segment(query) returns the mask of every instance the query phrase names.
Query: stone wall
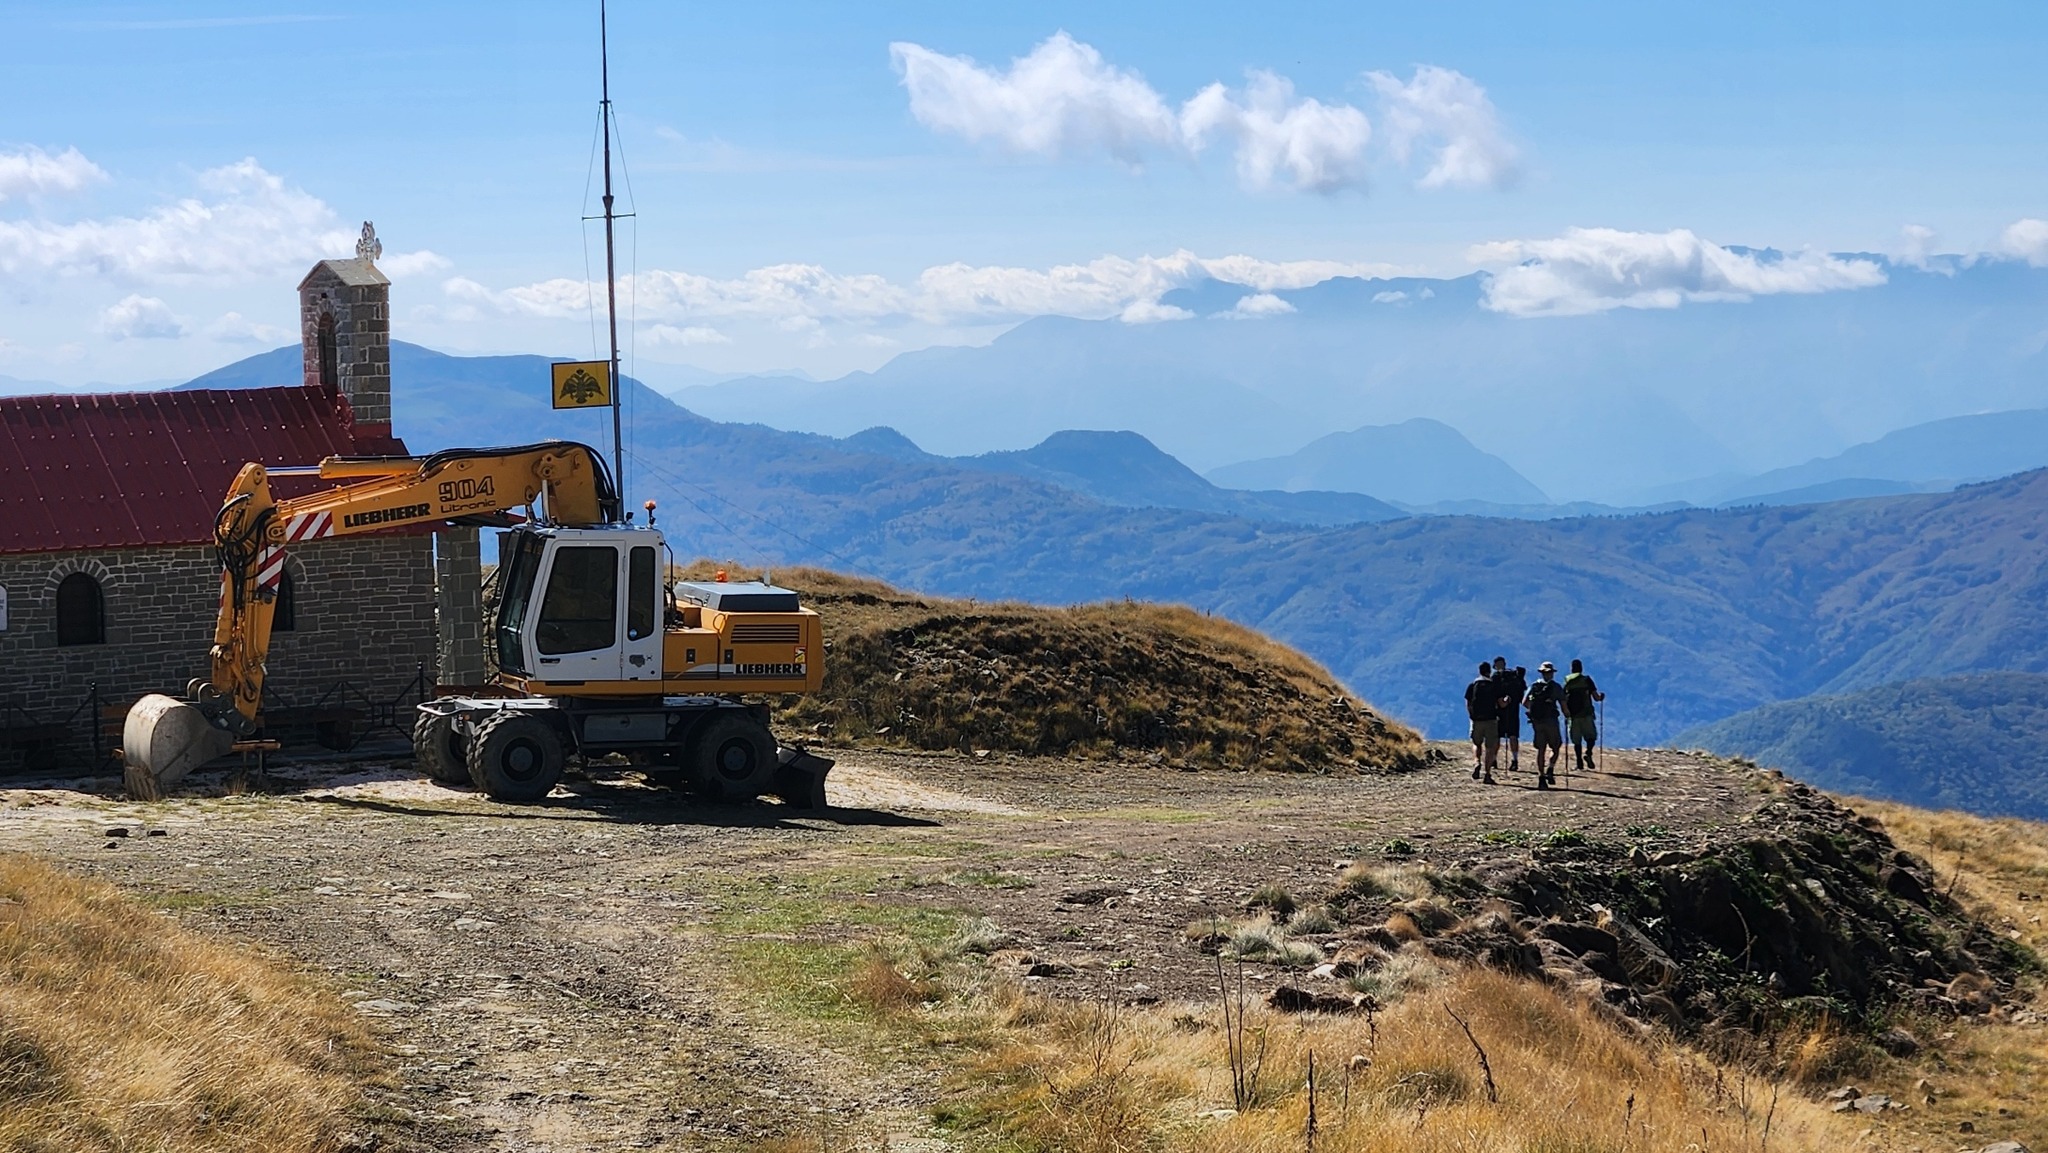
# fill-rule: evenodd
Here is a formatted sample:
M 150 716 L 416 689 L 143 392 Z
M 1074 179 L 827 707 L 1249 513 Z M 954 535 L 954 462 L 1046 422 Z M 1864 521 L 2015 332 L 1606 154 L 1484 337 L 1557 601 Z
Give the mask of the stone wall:
M 8 620 L 0 639 L 0 729 L 22 724 L 23 712 L 41 721 L 59 721 L 98 683 L 102 707 L 120 710 L 149 691 L 182 694 L 188 679 L 206 676 L 220 587 L 219 567 L 209 546 L 0 555 L 0 582 L 7 590 Z M 423 669 L 430 691 L 436 674 L 434 563 L 430 536 L 366 536 L 298 545 L 288 554 L 297 605 L 297 630 L 273 634 L 266 683 L 283 703 L 310 705 L 338 681 L 347 680 L 375 699 L 387 699 Z M 64 577 L 79 570 L 95 576 L 102 588 L 105 644 L 58 646 L 55 589 Z M 0 748 L 0 767 L 11 763 L 10 751 Z
M 437 630 L 439 637 L 438 662 L 440 683 L 449 686 L 478 686 L 484 684 L 487 676 L 484 656 L 481 555 L 479 530 L 472 528 L 445 528 L 436 531 L 434 539 L 437 586 Z

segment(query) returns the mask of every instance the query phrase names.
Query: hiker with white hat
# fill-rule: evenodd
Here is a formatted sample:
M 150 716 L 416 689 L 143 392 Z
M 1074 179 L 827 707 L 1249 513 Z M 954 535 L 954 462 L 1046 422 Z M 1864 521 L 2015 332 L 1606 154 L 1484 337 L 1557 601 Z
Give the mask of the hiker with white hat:
M 1524 703 L 1536 752 L 1537 789 L 1547 789 L 1556 783 L 1556 763 L 1561 759 L 1562 741 L 1560 710 L 1564 702 L 1563 686 L 1554 679 L 1556 670 L 1553 663 L 1546 661 L 1538 666 L 1539 679 L 1528 687 Z M 1546 749 L 1550 752 L 1546 763 Z

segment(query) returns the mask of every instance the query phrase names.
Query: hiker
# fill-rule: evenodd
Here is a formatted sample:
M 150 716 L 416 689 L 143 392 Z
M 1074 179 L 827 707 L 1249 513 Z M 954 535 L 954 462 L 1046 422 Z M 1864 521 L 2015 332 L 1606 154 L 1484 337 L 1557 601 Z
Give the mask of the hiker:
M 1512 669 L 1508 668 L 1504 657 L 1497 656 L 1493 663 L 1493 678 L 1502 698 L 1498 721 L 1498 738 L 1506 742 L 1510 756 L 1509 771 L 1519 771 L 1520 720 L 1522 704 L 1528 688 L 1527 669 L 1519 666 Z
M 1536 754 L 1537 789 L 1547 789 L 1556 782 L 1556 763 L 1561 757 L 1562 740 L 1560 725 L 1560 711 L 1564 701 L 1563 686 L 1555 680 L 1555 665 L 1546 660 L 1538 666 L 1539 679 L 1528 687 L 1525 704 Z M 1547 763 L 1544 755 L 1547 748 L 1550 754 Z
M 1595 702 L 1604 701 L 1604 696 L 1590 676 L 1585 673 L 1580 658 L 1571 661 L 1571 671 L 1564 683 L 1565 709 L 1575 756 L 1575 766 L 1584 771 L 1592 768 L 1594 751 L 1599 739 L 1596 718 Z
M 1494 784 L 1493 772 L 1498 756 L 1498 722 L 1501 699 L 1489 663 L 1481 661 L 1478 675 L 1467 687 L 1465 694 L 1472 741 L 1475 751 L 1475 763 L 1471 774 L 1474 779 L 1484 779 L 1485 783 Z

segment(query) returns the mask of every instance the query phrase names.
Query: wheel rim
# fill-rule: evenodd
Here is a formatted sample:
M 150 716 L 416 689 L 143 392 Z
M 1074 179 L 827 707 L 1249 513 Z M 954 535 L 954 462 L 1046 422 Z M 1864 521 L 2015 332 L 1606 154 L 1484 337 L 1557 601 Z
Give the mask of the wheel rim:
M 499 757 L 500 767 L 506 777 L 516 781 L 531 781 L 540 775 L 545 762 L 544 754 L 537 742 L 530 739 L 519 739 L 510 743 Z
M 719 747 L 715 762 L 718 773 L 725 780 L 736 782 L 748 781 L 754 774 L 757 767 L 757 757 L 751 742 L 741 739 L 732 739 Z

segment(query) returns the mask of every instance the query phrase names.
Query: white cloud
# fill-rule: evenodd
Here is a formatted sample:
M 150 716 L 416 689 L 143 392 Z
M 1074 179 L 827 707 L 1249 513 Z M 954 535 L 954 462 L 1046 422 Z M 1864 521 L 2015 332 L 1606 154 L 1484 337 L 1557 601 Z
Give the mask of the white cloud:
M 1231 319 L 1262 319 L 1296 312 L 1294 305 L 1272 293 L 1258 293 L 1240 298 L 1232 309 L 1216 315 Z
M 265 345 L 275 345 L 285 341 L 290 334 L 286 329 L 249 320 L 237 312 L 231 311 L 224 314 L 201 330 L 201 335 L 226 343 Z
M 0 277 L 95 276 L 130 282 L 232 282 L 297 270 L 316 259 L 351 252 L 356 233 L 337 227 L 336 215 L 327 204 L 264 170 L 253 158 L 202 173 L 198 183 L 208 199 L 190 198 L 156 208 L 141 216 L 62 223 L 39 221 L 0 221 Z
M 161 299 L 132 294 L 101 312 L 99 329 L 112 340 L 142 339 L 171 339 L 185 336 L 186 330 L 184 324 Z
M 1367 78 L 1383 100 L 1388 150 L 1396 162 L 1405 166 L 1418 151 L 1430 152 L 1429 167 L 1416 182 L 1422 188 L 1491 186 L 1504 187 L 1512 183 L 1518 174 L 1519 151 L 1508 139 L 1494 107 L 1483 88 L 1461 72 L 1423 64 L 1406 84 L 1387 72 L 1368 72 Z
M 1366 177 L 1366 149 L 1372 135 L 1367 116 L 1349 105 L 1326 105 L 1313 99 L 1296 100 L 1291 82 L 1269 72 L 1254 72 L 1241 98 L 1219 83 L 1208 86 L 1184 105 L 1181 122 L 1189 148 L 1199 152 L 1213 135 L 1234 138 L 1239 179 L 1247 188 L 1266 188 L 1282 181 L 1298 189 L 1326 193 L 1364 186 Z
M 2048 267 L 2048 221 L 2026 217 L 2004 229 L 1995 250 L 2000 255 L 2021 259 L 2036 267 Z
M 910 42 L 891 43 L 890 54 L 909 93 L 912 116 L 928 128 L 977 142 L 990 141 L 1010 151 L 1052 157 L 1099 150 L 1133 164 L 1152 148 L 1178 146 L 1180 132 L 1174 116 L 1158 93 L 1137 75 L 1108 65 L 1097 50 L 1059 31 L 1001 73 L 964 56 L 946 56 Z
M 0 152 L 0 202 L 15 197 L 30 197 L 77 193 L 91 184 L 107 180 L 107 174 L 74 147 L 54 156 L 37 147 L 31 146 L 20 152 Z
M 1899 263 L 1924 270 L 1929 267 L 1929 258 L 1933 253 L 1937 235 L 1934 229 L 1925 225 L 1909 224 L 1902 227 L 1900 241 L 1893 258 Z
M 1408 301 L 1408 295 L 1405 291 L 1393 290 L 1377 292 L 1372 298 L 1373 303 L 1399 304 Z
M 674 271 L 648 271 L 619 281 L 620 303 L 651 323 L 676 326 L 716 320 L 765 321 L 791 331 L 812 329 L 825 322 L 864 324 L 906 318 L 930 323 L 997 322 L 1047 315 L 1152 321 L 1184 310 L 1157 307 L 1160 296 L 1210 278 L 1268 293 L 1304 287 L 1338 276 L 1385 276 L 1401 271 L 1396 266 L 1323 260 L 1273 262 L 1241 254 L 1207 259 L 1184 250 L 1161 257 L 1102 257 L 1090 262 L 1037 269 L 957 263 L 927 268 L 908 286 L 871 274 L 841 275 L 816 265 L 776 265 L 722 280 Z M 559 319 L 581 317 L 603 304 L 603 285 L 562 278 L 498 291 L 460 276 L 444 283 L 445 292 L 463 304 L 507 314 Z
M 391 279 L 396 280 L 439 273 L 452 267 L 452 261 L 430 250 L 423 250 L 380 257 L 375 266 Z
M 1555 239 L 1504 241 L 1473 246 L 1469 255 L 1475 264 L 1495 268 L 1485 290 L 1484 305 L 1490 309 L 1517 315 L 1574 315 L 1616 308 L 1673 308 L 1686 301 L 1727 301 L 1780 293 L 1814 293 L 1884 284 L 1885 274 L 1876 262 L 1817 253 L 1782 255 L 1734 250 L 1706 241 L 1684 228 L 1660 234 L 1606 229 L 1573 229 Z
M 1175 306 L 1165 305 L 1155 301 L 1140 300 L 1130 304 L 1121 311 L 1117 318 L 1126 324 L 1137 325 L 1191 319 L 1195 315 L 1191 311 Z
M 655 346 L 686 346 L 731 343 L 731 338 L 715 328 L 704 326 L 679 327 L 667 324 L 655 324 L 648 329 L 643 338 L 648 343 Z
M 1252 71 L 1241 91 L 1213 82 L 1176 109 L 1141 77 L 1107 63 L 1097 49 L 1060 31 L 1003 70 L 906 42 L 891 44 L 890 52 L 908 93 L 913 117 L 935 132 L 995 145 L 1011 153 L 1056 158 L 1104 154 L 1135 166 L 1152 153 L 1194 158 L 1218 140 L 1230 147 L 1241 183 L 1250 188 L 1283 187 L 1325 193 L 1365 187 L 1374 128 L 1357 107 L 1297 96 L 1290 80 L 1268 71 Z M 1407 84 L 1378 71 L 1367 76 L 1387 106 L 1392 160 L 1404 165 L 1415 152 L 1429 153 L 1428 169 L 1417 182 L 1424 188 L 1508 184 L 1516 171 L 1517 155 L 1482 87 L 1457 71 L 1422 65 Z

